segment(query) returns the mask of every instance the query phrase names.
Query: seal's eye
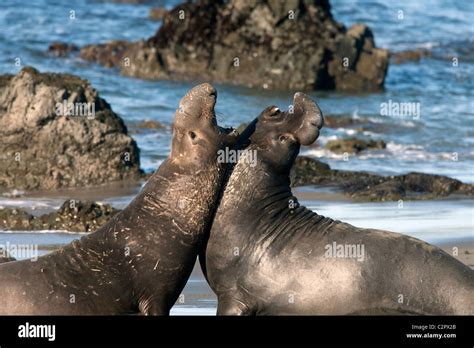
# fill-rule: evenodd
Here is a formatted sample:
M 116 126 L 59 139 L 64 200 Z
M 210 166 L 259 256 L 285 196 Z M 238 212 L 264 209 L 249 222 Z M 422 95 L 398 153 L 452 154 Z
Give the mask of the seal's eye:
M 195 132 L 191 131 L 188 133 L 191 139 L 194 140 L 195 140 L 195 139 L 197 136 Z
M 278 139 L 280 142 L 284 142 L 288 140 L 289 137 L 285 135 L 280 135 Z

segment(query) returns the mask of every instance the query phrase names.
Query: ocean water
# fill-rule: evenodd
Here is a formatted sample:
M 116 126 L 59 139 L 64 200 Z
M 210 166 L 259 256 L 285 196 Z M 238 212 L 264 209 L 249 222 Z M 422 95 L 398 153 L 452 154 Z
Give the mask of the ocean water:
M 390 64 L 385 91 L 371 94 L 350 94 L 334 92 L 311 92 L 325 114 L 360 117 L 369 121 L 362 136 L 385 140 L 388 144 L 387 150 L 376 153 L 369 153 L 346 160 L 320 149 L 303 150 L 312 155 L 319 156 L 333 167 L 367 170 L 378 173 L 391 174 L 417 171 L 447 175 L 469 182 L 474 182 L 474 110 L 473 106 L 474 74 L 474 1 L 416 1 L 399 4 L 389 0 L 353 1 L 332 1 L 332 12 L 335 18 L 347 26 L 360 22 L 368 24 L 372 28 L 377 46 L 395 51 L 420 48 L 432 48 L 434 57 L 401 65 Z M 62 59 L 51 57 L 46 53 L 49 44 L 57 40 L 73 43 L 79 46 L 116 39 L 136 40 L 149 37 L 155 33 L 161 23 L 147 19 L 150 8 L 160 3 L 169 8 L 180 1 L 162 1 L 136 5 L 87 0 L 74 1 L 36 0 L 26 2 L 18 0 L 1 0 L 0 5 L 0 73 L 16 73 L 21 67 L 15 66 L 15 58 L 21 58 L 21 65 L 31 65 L 42 71 L 69 72 L 87 79 L 128 123 L 138 120 L 151 119 L 170 125 L 179 100 L 193 84 L 188 82 L 148 81 L 122 77 L 116 71 L 74 58 Z M 291 104 L 294 91 L 277 92 L 217 84 L 219 94 L 217 108 L 219 122 L 225 125 L 236 126 L 252 119 L 267 106 L 274 104 L 284 108 Z M 134 135 L 142 151 L 142 166 L 149 171 L 156 169 L 169 150 L 170 130 Z M 419 117 L 380 116 L 381 104 L 389 101 L 403 103 L 420 103 Z M 319 144 L 323 145 L 329 138 L 349 136 L 348 130 L 323 128 Z M 454 67 L 451 57 L 458 57 L 458 66 Z M 75 19 L 70 19 L 70 11 L 74 11 Z M 403 19 L 399 19 L 399 11 L 403 11 Z
M 422 48 L 432 49 L 432 57 L 400 65 L 390 64 L 384 91 L 376 93 L 344 93 L 332 91 L 307 92 L 318 102 L 325 115 L 358 118 L 361 123 L 353 127 L 336 129 L 324 128 L 316 145 L 302 150 L 304 154 L 317 157 L 337 169 L 363 170 L 381 174 L 398 174 L 414 171 L 446 175 L 474 184 L 474 24 L 474 1 L 406 1 L 399 4 L 389 0 L 331 1 L 334 18 L 348 26 L 360 22 L 368 24 L 373 30 L 377 46 L 394 51 Z M 16 74 L 23 66 L 30 65 L 42 71 L 66 72 L 78 75 L 90 81 L 134 132 L 133 123 L 147 119 L 156 120 L 168 126 L 165 130 L 148 130 L 132 133 L 141 149 L 141 165 L 148 172 L 155 170 L 170 151 L 170 127 L 179 100 L 194 83 L 170 81 L 149 81 L 123 77 L 116 71 L 73 57 L 65 59 L 47 55 L 47 46 L 55 40 L 81 45 L 119 39 L 138 40 L 153 35 L 161 23 L 147 19 L 150 8 L 162 4 L 169 8 L 181 1 L 158 1 L 141 4 L 125 4 L 94 0 L 79 0 L 72 2 L 56 0 L 0 0 L 0 73 Z M 319 213 L 363 227 L 383 228 L 409 234 L 436 244 L 454 238 L 474 238 L 474 209 L 473 200 L 453 199 L 423 202 L 406 202 L 402 210 L 395 203 L 355 203 L 342 200 L 302 199 L 304 204 Z M 292 101 L 293 91 L 272 91 L 216 84 L 219 94 L 217 106 L 218 122 L 223 125 L 236 127 L 241 123 L 250 121 L 266 107 L 273 104 L 285 109 Z M 38 214 L 57 209 L 65 199 L 75 197 L 102 200 L 122 209 L 139 190 L 133 187 L 119 190 L 101 191 L 89 190 L 30 193 L 20 197 L 0 196 L 0 206 L 16 206 Z M 215 298 L 197 268 L 184 291 L 186 302 L 174 307 L 172 314 L 215 314 Z M 16 233 L 0 232 L 0 244 L 9 243 L 37 244 L 41 255 L 82 235 L 53 231 Z M 382 139 L 388 144 L 385 150 L 366 152 L 347 160 L 324 149 L 324 144 L 329 140 L 351 136 Z M 403 103 L 418 103 L 420 113 L 415 116 L 381 116 L 381 106 L 388 102 Z

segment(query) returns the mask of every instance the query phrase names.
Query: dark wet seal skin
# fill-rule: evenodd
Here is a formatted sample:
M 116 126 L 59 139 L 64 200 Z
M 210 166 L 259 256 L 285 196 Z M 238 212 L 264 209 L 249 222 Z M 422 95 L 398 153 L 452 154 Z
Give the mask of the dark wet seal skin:
M 0 314 L 39 314 L 80 315 L 141 313 L 149 315 L 167 315 L 180 294 L 192 270 L 203 235 L 208 232 L 225 169 L 217 160 L 217 151 L 236 142 L 237 135 L 234 131 L 218 127 L 215 116 L 216 91 L 210 84 L 202 84 L 190 90 L 180 103 L 180 107 L 176 112 L 173 130 L 172 149 L 169 156 L 149 180 L 143 189 L 127 207 L 96 232 L 77 240 L 55 252 L 38 258 L 36 262 L 27 260 L 8 263 L 0 265 Z
M 290 189 L 289 172 L 302 145 L 308 145 L 315 141 L 323 124 L 323 117 L 316 103 L 302 93 L 296 93 L 293 113 L 280 111 L 275 107 L 269 107 L 242 133 L 251 139 L 241 144 L 248 150 L 257 150 L 257 165 L 251 166 L 243 160 L 238 162 L 233 169 L 223 192 L 207 244 L 199 257 L 211 287 L 218 297 L 218 315 L 227 315 L 400 314 L 474 314 L 474 272 L 468 267 L 438 248 L 420 240 L 392 232 L 360 228 L 321 216 L 298 204 Z

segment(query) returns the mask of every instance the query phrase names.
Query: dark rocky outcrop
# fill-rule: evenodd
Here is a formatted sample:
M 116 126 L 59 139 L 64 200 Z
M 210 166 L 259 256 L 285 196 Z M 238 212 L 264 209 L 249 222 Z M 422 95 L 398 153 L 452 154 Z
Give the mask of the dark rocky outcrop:
M 386 143 L 382 140 L 374 140 L 372 139 L 368 140 L 353 138 L 343 139 L 331 140 L 326 143 L 325 148 L 335 153 L 343 153 L 356 154 L 362 151 L 372 149 L 386 149 Z
M 443 176 L 430 174 L 418 173 L 414 172 L 403 175 L 391 176 L 383 176 L 372 174 L 365 172 L 360 172 L 330 169 L 330 166 L 315 159 L 304 156 L 299 156 L 296 161 L 291 174 L 292 186 L 313 185 L 332 186 L 337 188 L 343 192 L 352 199 L 360 201 L 384 201 L 430 199 L 445 197 L 454 194 L 470 196 L 474 196 L 474 185 L 470 184 L 465 184 L 458 180 Z
M 36 217 L 21 209 L 15 208 L 4 208 L 0 209 L 0 229 L 5 230 L 60 230 L 78 232 L 92 232 L 96 230 L 118 213 L 118 210 L 107 204 L 103 204 L 89 201 L 67 200 L 63 204 L 58 211 Z
M 87 81 L 68 74 L 41 73 L 30 66 L 21 70 L 16 76 L 10 75 L 0 76 L 0 151 L 0 186 L 19 189 L 51 189 L 65 187 L 98 185 L 107 182 L 125 179 L 138 179 L 141 174 L 139 166 L 139 151 L 135 141 L 127 133 L 127 129 L 122 119 L 112 111 L 110 106 Z
M 98 63 L 107 67 L 121 67 L 126 65 L 126 62 L 124 62 L 124 57 L 129 56 L 131 50 L 135 49 L 135 47 L 139 48 L 137 43 L 131 43 L 127 41 L 121 40 L 111 41 L 105 44 L 91 45 L 84 46 L 80 51 L 80 57 L 83 59 L 98 62 Z
M 372 31 L 364 24 L 357 24 L 348 29 L 333 20 L 328 0 L 277 0 L 257 1 L 239 0 L 219 1 L 199 0 L 181 4 L 165 14 L 162 25 L 154 36 L 145 41 L 131 42 L 116 41 L 105 44 L 87 46 L 81 50 L 81 57 L 109 66 L 118 66 L 124 75 L 151 79 L 206 80 L 275 89 L 293 89 L 297 90 L 328 89 L 370 91 L 382 89 L 388 65 L 388 51 L 375 48 Z
M 79 51 L 79 47 L 73 44 L 70 44 L 56 41 L 56 42 L 51 43 L 48 48 L 48 52 L 53 55 L 59 57 L 66 57 L 70 55 L 71 53 Z
M 35 217 L 27 212 L 21 209 L 17 208 L 0 208 L 0 229 L 7 230 L 5 229 L 12 230 L 29 230 L 33 229 Z

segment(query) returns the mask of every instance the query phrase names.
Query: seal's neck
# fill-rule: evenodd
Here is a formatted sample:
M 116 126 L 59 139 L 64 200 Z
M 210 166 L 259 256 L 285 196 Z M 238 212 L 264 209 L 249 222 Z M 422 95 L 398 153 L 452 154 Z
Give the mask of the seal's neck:
M 154 312 L 150 309 L 158 303 L 165 311 L 171 307 L 182 289 L 195 263 L 200 245 L 211 224 L 224 171 L 218 164 L 192 174 L 183 174 L 166 160 L 130 204 L 99 230 L 83 239 L 77 247 L 74 255 L 81 254 L 81 258 L 87 258 L 89 264 L 99 265 L 97 269 L 115 269 L 116 282 L 129 283 L 131 302 L 138 302 L 143 313 Z
M 293 197 L 290 186 L 290 179 L 288 175 L 284 174 L 276 174 L 274 169 L 263 161 L 258 161 L 254 166 L 246 162 L 239 162 L 235 165 L 229 178 L 223 194 L 218 212 L 223 211 L 227 214 L 231 211 L 245 220 L 250 216 L 267 216 L 269 213 L 273 215 L 288 208 L 289 203 Z

